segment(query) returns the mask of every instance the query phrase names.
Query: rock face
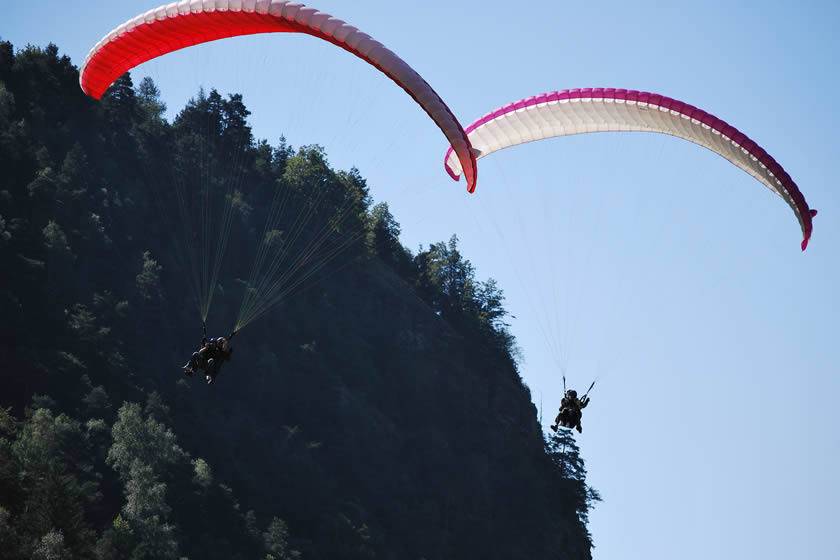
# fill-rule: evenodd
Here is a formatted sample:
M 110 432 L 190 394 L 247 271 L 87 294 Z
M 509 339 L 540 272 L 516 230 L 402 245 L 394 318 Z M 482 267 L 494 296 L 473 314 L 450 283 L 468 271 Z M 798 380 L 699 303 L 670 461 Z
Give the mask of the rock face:
M 159 100 L 148 82 L 135 89 L 126 77 L 98 105 L 78 92 L 76 68 L 53 47 L 20 51 L 0 43 L 0 273 L 0 408 L 11 407 L 20 419 L 37 409 L 45 423 L 62 411 L 100 434 L 128 415 L 152 418 L 171 429 L 183 452 L 153 475 L 167 484 L 168 549 L 190 557 L 294 557 L 293 549 L 312 559 L 483 559 L 590 558 L 591 541 L 585 527 L 589 495 L 583 478 L 567 479 L 546 448 L 529 392 L 516 370 L 513 339 L 491 315 L 504 310 L 485 296 L 496 288 L 475 280 L 469 262 L 459 256 L 455 239 L 414 256 L 400 246 L 394 233 L 380 240 L 363 179 L 355 172 L 334 172 L 319 148 L 272 147 L 252 141 L 241 99 L 199 96 L 171 124 L 162 119 Z M 247 276 L 271 190 L 278 185 L 305 192 L 326 184 L 359 194 L 356 221 L 371 234 L 344 255 L 342 263 L 247 327 L 234 339 L 235 354 L 212 387 L 181 375 L 179 368 L 202 338 L 186 277 L 188 273 L 173 256 L 170 232 L 179 225 L 157 203 L 168 204 L 170 154 L 189 148 L 191 118 L 204 104 L 222 109 L 228 133 L 234 126 L 250 140 L 228 253 L 208 327 L 225 335 L 241 301 L 240 279 Z M 105 460 L 108 444 L 89 440 L 98 495 L 84 504 L 84 537 L 61 533 L 73 552 L 94 550 L 103 558 L 128 542 L 112 535 L 127 518 L 120 473 Z M 13 525 L 26 493 L 0 478 L 0 507 Z M 144 409 L 119 406 L 124 402 L 146 402 Z M 19 542 L 49 538 L 46 531 Z M 464 281 L 449 285 L 452 270 Z

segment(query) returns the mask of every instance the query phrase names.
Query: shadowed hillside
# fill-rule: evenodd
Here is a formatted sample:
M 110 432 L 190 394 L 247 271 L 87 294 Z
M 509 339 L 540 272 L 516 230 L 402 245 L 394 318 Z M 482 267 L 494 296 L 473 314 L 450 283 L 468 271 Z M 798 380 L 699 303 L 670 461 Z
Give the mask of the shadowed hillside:
M 0 43 L 0 494 L 0 549 L 6 558 L 73 558 L 458 559 L 590 559 L 587 511 L 598 495 L 585 485 L 585 469 L 571 435 L 562 433 L 545 443 L 528 390 L 517 373 L 515 341 L 506 327 L 503 292 L 492 280 L 480 281 L 454 238 L 412 253 L 399 244 L 399 225 L 384 204 L 373 205 L 359 171 L 332 170 L 323 149 L 254 140 L 241 96 L 201 92 L 168 123 L 155 85 L 148 79 L 136 85 L 125 75 L 98 104 L 79 91 L 77 68 L 53 46 L 15 51 L 9 43 Z M 212 335 L 227 334 L 236 317 L 275 193 L 288 192 L 291 217 L 302 214 L 318 192 L 318 204 L 302 235 L 313 236 L 340 211 L 343 219 L 321 249 L 340 255 L 235 338 L 235 355 L 212 387 L 181 375 L 180 367 L 202 339 L 188 275 L 170 233 L 180 227 L 174 181 L 183 184 L 200 177 L 231 209 L 230 239 L 208 325 Z M 231 163 L 235 161 L 236 187 L 225 193 Z M 293 227 L 281 221 L 277 236 Z

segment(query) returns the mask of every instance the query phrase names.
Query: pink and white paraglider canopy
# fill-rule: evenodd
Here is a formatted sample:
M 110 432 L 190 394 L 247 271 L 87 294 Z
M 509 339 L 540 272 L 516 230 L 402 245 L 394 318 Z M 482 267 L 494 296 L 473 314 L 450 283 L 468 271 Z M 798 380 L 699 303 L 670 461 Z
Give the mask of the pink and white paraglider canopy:
M 648 92 L 607 88 L 592 88 L 558 91 L 527 98 L 500 108 L 477 120 L 466 129 L 470 143 L 480 158 L 502 149 L 528 142 L 554 137 L 597 132 L 639 131 L 660 133 L 679 137 L 712 150 L 749 174 L 783 199 L 794 211 L 803 232 L 802 249 L 806 248 L 812 232 L 812 219 L 818 212 L 810 208 L 793 179 L 763 148 L 728 123 L 702 110 L 680 101 Z M 456 181 L 462 172 L 458 158 L 451 148 L 445 156 L 445 168 Z
M 469 190 L 474 190 L 477 177 L 476 162 L 464 130 L 447 106 L 427 82 L 412 68 L 386 47 L 347 23 L 302 4 L 281 0 L 181 0 L 153 9 L 126 22 L 112 31 L 93 47 L 81 69 L 80 82 L 83 92 L 98 100 L 113 82 L 128 70 L 152 59 L 189 46 L 230 37 L 262 33 L 288 32 L 309 34 L 340 47 L 373 65 L 408 93 L 432 119 L 444 134 L 459 159 L 459 167 L 464 170 Z

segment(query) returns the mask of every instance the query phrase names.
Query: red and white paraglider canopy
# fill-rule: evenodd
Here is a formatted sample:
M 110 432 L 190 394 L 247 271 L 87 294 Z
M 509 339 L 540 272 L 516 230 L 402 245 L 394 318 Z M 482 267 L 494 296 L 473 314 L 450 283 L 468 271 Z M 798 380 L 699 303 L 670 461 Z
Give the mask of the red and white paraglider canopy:
M 127 71 L 147 61 L 183 48 L 220 39 L 251 34 L 284 32 L 308 34 L 336 45 L 364 60 L 381 71 L 409 94 L 432 119 L 445 135 L 458 159 L 470 189 L 474 189 L 477 177 L 476 161 L 463 128 L 437 93 L 420 75 L 394 53 L 368 35 L 341 20 L 302 4 L 283 0 L 182 0 L 153 9 L 124 23 L 112 31 L 93 47 L 81 68 L 80 81 L 83 92 L 98 100 L 113 82 Z

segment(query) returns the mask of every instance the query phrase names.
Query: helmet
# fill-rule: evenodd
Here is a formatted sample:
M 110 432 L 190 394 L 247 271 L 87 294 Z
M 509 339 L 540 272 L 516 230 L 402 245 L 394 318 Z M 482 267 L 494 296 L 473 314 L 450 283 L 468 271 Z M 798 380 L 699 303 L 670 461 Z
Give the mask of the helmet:
M 567 396 L 572 397 L 570 398 L 575 398 L 577 397 L 577 393 L 575 390 L 571 389 L 570 388 L 567 392 Z

